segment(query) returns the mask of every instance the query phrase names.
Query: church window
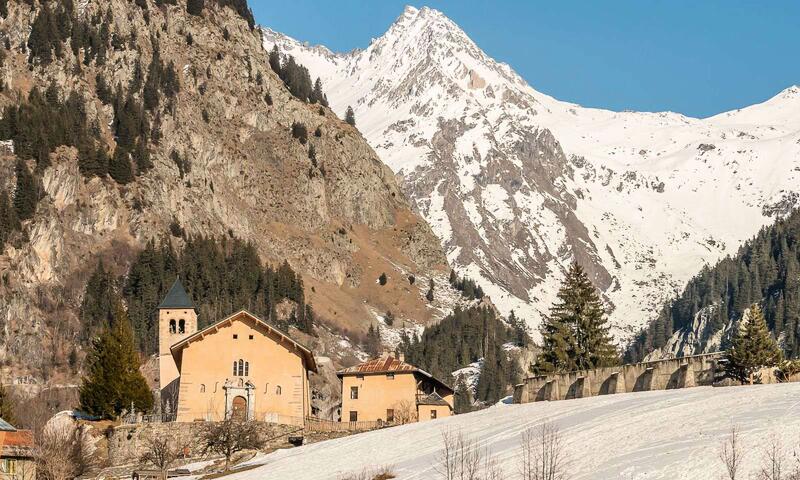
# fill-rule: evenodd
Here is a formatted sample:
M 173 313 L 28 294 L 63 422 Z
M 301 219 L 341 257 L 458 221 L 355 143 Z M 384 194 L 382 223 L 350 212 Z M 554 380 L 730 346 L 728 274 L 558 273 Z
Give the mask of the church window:
M 237 361 L 233 361 L 233 376 L 249 376 L 249 362 L 243 360 L 242 358 Z
M 184 319 L 180 319 L 178 323 L 178 333 L 182 333 L 181 334 L 185 333 L 185 321 Z
M 276 395 L 281 395 L 281 386 L 278 385 L 276 388 Z
M 238 339 L 238 334 L 233 334 L 233 339 Z
M 201 384 L 200 387 L 200 391 L 201 393 L 205 393 L 206 389 L 205 385 L 203 384 Z
M 176 322 L 173 318 L 169 323 L 169 332 L 174 334 L 175 332 L 176 334 Z
M 254 336 L 253 335 L 249 335 L 249 340 L 253 340 L 254 338 Z

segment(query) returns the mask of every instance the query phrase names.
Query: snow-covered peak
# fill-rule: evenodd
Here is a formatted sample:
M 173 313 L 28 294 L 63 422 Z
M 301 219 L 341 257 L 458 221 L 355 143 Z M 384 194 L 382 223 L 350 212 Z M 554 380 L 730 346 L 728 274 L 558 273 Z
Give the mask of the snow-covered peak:
M 355 111 L 357 126 L 383 160 L 400 178 L 405 192 L 442 241 L 452 264 L 462 273 L 476 279 L 504 314 L 513 309 L 536 326 L 541 314 L 550 307 L 566 266 L 575 259 L 585 266 L 613 310 L 610 318 L 621 337 L 650 320 L 666 300 L 703 266 L 733 252 L 761 227 L 800 203 L 800 88 L 791 87 L 763 103 L 701 120 L 670 112 L 613 112 L 558 100 L 535 90 L 510 68 L 486 55 L 457 24 L 435 9 L 411 7 L 365 49 L 336 54 L 323 47 L 310 47 L 283 35 L 267 32 L 264 45 L 294 56 L 323 82 L 332 108 L 341 115 L 349 104 Z

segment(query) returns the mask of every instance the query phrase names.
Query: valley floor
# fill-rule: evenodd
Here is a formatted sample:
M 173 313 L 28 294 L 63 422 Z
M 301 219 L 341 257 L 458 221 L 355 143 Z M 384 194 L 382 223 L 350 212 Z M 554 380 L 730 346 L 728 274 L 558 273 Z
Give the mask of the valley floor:
M 678 390 L 643 392 L 521 405 L 499 405 L 482 411 L 435 421 L 386 429 L 277 452 L 255 458 L 252 462 L 262 466 L 227 478 L 234 479 L 274 479 L 335 480 L 369 467 L 391 466 L 398 479 L 439 479 L 435 467 L 443 430 L 461 431 L 492 451 L 503 470 L 505 478 L 518 478 L 519 437 L 525 429 L 550 419 L 560 428 L 571 456 L 571 480 L 618 479 L 633 480 L 722 478 L 723 466 L 718 457 L 719 449 L 733 425 L 739 427 L 746 454 L 743 467 L 745 479 L 761 465 L 762 451 L 770 442 L 773 435 L 781 439 L 791 462 L 795 462 L 794 452 L 800 447 L 800 383 L 722 388 L 702 387 Z

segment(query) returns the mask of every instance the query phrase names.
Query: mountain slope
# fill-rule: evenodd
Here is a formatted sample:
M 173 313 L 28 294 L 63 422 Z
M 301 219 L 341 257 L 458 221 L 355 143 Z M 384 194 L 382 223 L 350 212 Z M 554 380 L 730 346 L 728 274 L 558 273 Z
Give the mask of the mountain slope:
M 236 480 L 268 477 L 281 480 L 301 477 L 308 480 L 355 477 L 360 471 L 388 466 L 399 480 L 436 478 L 441 452 L 443 431 L 461 432 L 495 457 L 503 478 L 519 478 L 521 433 L 526 429 L 551 420 L 563 434 L 563 445 L 569 459 L 570 478 L 576 480 L 690 480 L 720 478 L 724 467 L 717 455 L 733 424 L 738 427 L 742 444 L 747 451 L 739 472 L 749 476 L 761 466 L 761 447 L 768 447 L 773 436 L 787 446 L 796 443 L 795 433 L 800 423 L 796 398 L 800 391 L 799 384 L 772 385 L 723 388 L 704 387 L 603 396 L 565 401 L 497 406 L 477 412 L 433 421 L 395 427 L 276 452 L 253 460 L 251 464 L 263 466 L 231 476 Z
M 3 49 L 1 106 L 21 104 L 33 88 L 46 91 L 54 103 L 76 94 L 85 110 L 93 147 L 111 157 L 115 169 L 127 155 L 115 155 L 131 127 L 139 132 L 152 165 L 135 163 L 132 181 L 116 170 L 109 175 L 86 175 L 88 159 L 81 149 L 62 146 L 38 162 L 22 157 L 42 187 L 36 211 L 0 250 L 0 352 L 4 363 L 2 381 L 63 380 L 82 358 L 81 325 L 77 315 L 86 280 L 100 257 L 115 276 L 124 275 L 133 257 L 150 240 L 181 246 L 189 236 L 234 237 L 253 243 L 261 258 L 276 265 L 286 259 L 305 279 L 306 297 L 326 324 L 342 330 L 361 331 L 376 320 L 376 313 L 391 308 L 397 318 L 426 323 L 446 309 L 438 299 L 431 304 L 425 298 L 429 277 L 444 285 L 447 271 L 441 248 L 425 222 L 412 212 L 393 175 L 358 132 L 324 108 L 295 99 L 269 67 L 259 30 L 251 30 L 246 19 L 227 6 L 244 2 L 206 1 L 201 16 L 187 14 L 185 1 L 170 5 L 159 1 L 93 0 L 39 4 L 33 9 L 26 2 L 10 1 L 8 15 L 0 23 L 0 35 L 8 47 Z M 6 141 L 0 159 L 0 191 L 15 193 L 17 155 Z M 173 94 L 153 103 L 151 83 L 157 51 L 167 79 L 171 73 Z M 73 13 L 58 16 L 60 22 L 40 21 L 46 9 L 68 9 Z M 291 134 L 293 123 L 303 123 L 312 134 L 305 143 Z M 385 271 L 390 280 L 385 287 L 377 286 L 376 279 Z M 43 43 L 42 57 L 27 53 Z M 414 273 L 420 281 L 410 286 L 407 275 Z M 316 149 L 315 163 L 309 155 L 310 144 Z M 75 43 L 88 37 L 86 46 Z
M 796 205 L 800 169 L 800 89 L 793 86 L 763 104 L 701 120 L 672 113 L 611 112 L 563 102 L 534 90 L 508 66 L 489 58 L 456 24 L 434 9 L 408 7 L 387 32 L 364 49 L 340 55 L 320 46 L 311 46 L 266 29 L 265 46 L 295 57 L 323 80 L 333 109 L 341 113 L 352 104 L 359 128 L 384 161 L 393 169 L 416 210 L 431 224 L 453 265 L 477 279 L 503 312 L 516 308 L 534 326 L 549 306 L 568 263 L 576 259 L 583 264 L 614 310 L 610 316 L 618 336 L 627 337 L 657 314 L 658 308 L 700 268 L 735 250 L 747 237 Z

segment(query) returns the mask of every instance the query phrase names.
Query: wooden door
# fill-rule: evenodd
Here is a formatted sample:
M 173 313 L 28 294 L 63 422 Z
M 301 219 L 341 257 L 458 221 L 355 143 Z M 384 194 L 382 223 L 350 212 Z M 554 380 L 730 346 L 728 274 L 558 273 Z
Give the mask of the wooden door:
M 232 409 L 231 418 L 238 421 L 242 421 L 247 419 L 247 401 L 243 396 L 238 396 L 233 399 L 232 405 Z

